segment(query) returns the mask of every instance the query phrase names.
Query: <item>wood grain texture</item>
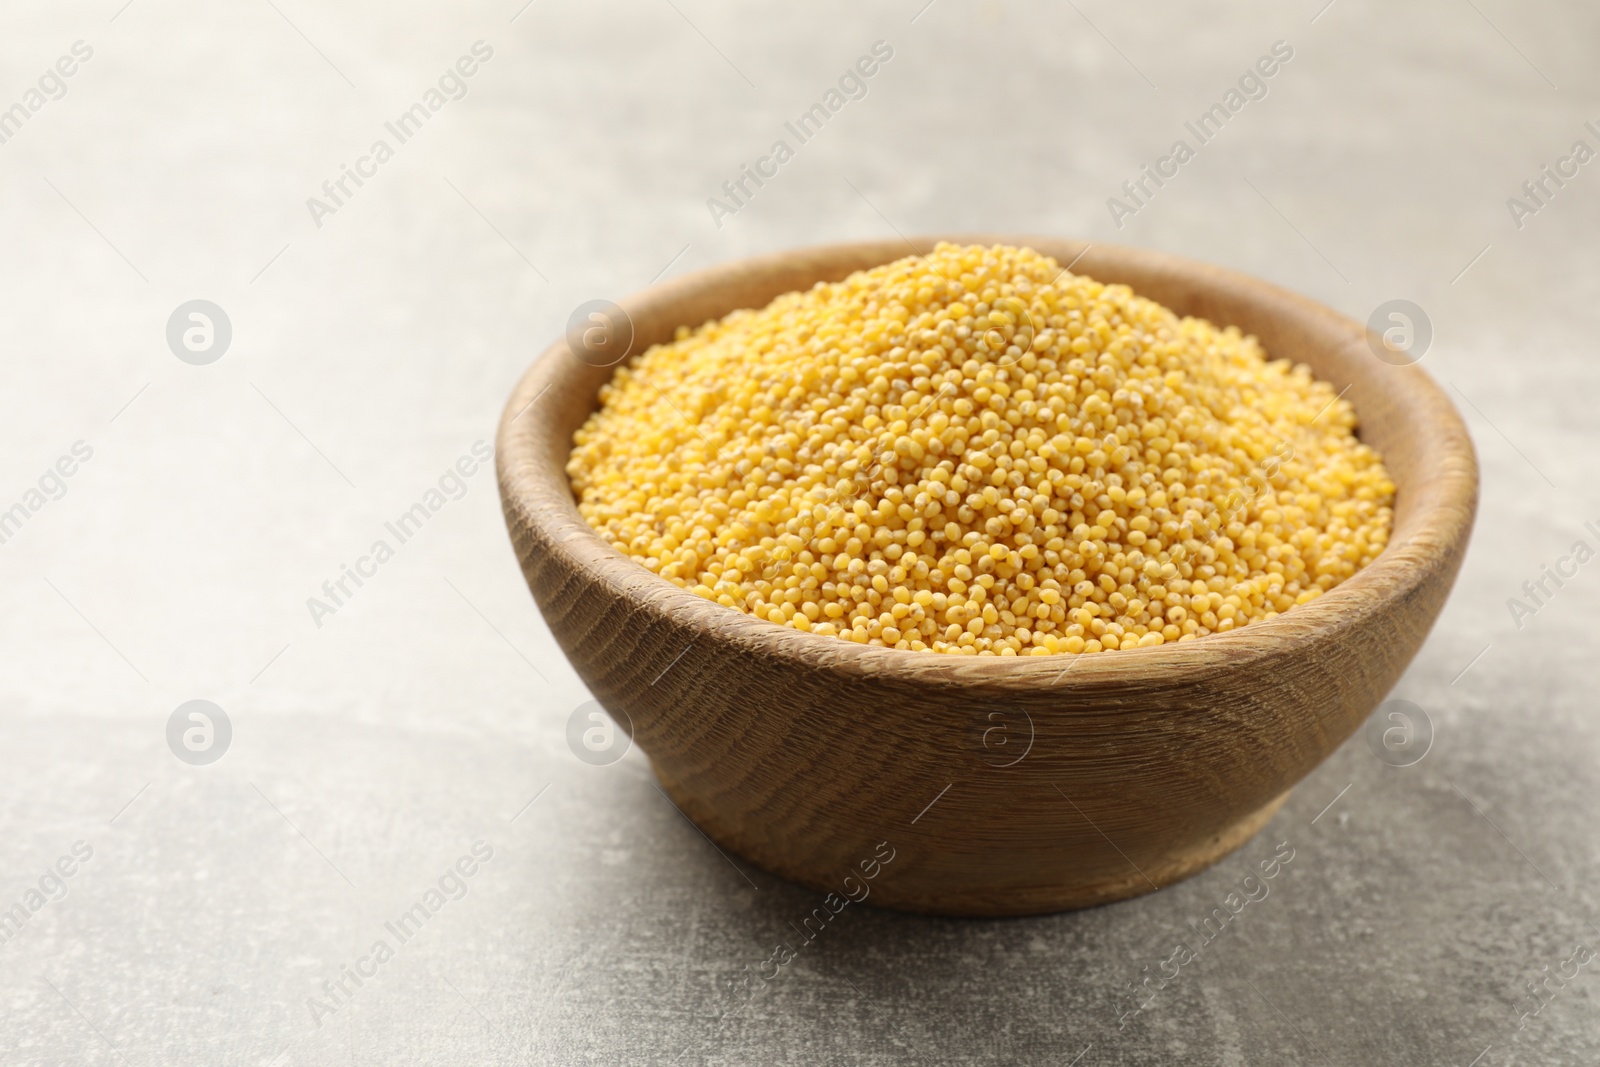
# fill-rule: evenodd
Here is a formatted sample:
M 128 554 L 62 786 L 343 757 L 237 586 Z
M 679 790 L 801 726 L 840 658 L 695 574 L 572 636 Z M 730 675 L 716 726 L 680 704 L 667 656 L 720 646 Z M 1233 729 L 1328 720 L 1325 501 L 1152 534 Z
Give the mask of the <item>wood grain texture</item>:
M 558 341 L 532 365 L 507 403 L 498 434 L 497 466 L 505 517 L 523 572 L 552 632 L 597 700 L 626 717 L 669 795 L 715 842 L 762 867 L 823 891 L 840 891 L 845 877 L 886 840 L 896 855 L 871 883 L 870 902 L 911 911 L 965 915 L 1018 915 L 1085 906 L 1147 892 L 1202 869 L 1250 838 L 1298 782 L 1360 726 L 1415 655 L 1447 596 L 1468 541 L 1477 500 L 1477 467 L 1468 432 L 1447 397 L 1420 368 L 1391 366 L 1373 357 L 1362 326 L 1308 299 L 1236 272 L 1148 251 L 1040 237 L 983 235 L 919 239 L 1028 245 L 1104 282 L 1121 282 L 1177 311 L 1256 334 L 1271 357 L 1305 362 L 1353 402 L 1363 439 L 1381 452 L 1397 488 L 1393 539 L 1376 561 L 1324 596 L 1269 621 L 1188 642 L 1132 651 L 1007 659 L 918 654 L 799 632 L 711 603 L 656 576 L 605 544 L 578 513 L 564 469 L 574 431 L 592 411 L 611 369 L 587 366 Z M 623 301 L 636 330 L 635 352 L 709 319 L 909 254 L 905 241 L 801 249 L 722 266 L 660 284 Z M 999 723 L 1010 750 L 982 733 Z M 1019 762 L 1000 767 L 1028 738 L 1033 742 Z

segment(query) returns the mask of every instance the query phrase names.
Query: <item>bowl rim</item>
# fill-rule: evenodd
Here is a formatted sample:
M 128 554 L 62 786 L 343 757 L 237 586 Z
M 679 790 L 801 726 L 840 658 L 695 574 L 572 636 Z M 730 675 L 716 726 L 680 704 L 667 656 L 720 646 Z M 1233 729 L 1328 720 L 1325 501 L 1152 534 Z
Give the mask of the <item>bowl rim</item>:
M 582 369 L 563 336 L 544 349 L 524 371 L 502 410 L 496 441 L 496 466 L 503 508 L 515 541 L 517 526 L 540 531 L 541 549 L 565 556 L 565 564 L 600 582 L 609 594 L 648 614 L 650 622 L 693 632 L 689 646 L 665 651 L 680 657 L 704 639 L 850 681 L 900 681 L 1016 692 L 1149 684 L 1154 674 L 1175 685 L 1291 651 L 1309 639 L 1348 631 L 1414 593 L 1451 554 L 1464 549 L 1475 513 L 1478 479 L 1475 453 L 1464 423 L 1448 396 L 1419 366 L 1384 367 L 1385 384 L 1410 419 L 1425 417 L 1431 432 L 1421 438 L 1413 469 L 1428 474 L 1423 485 L 1398 485 L 1391 539 L 1375 560 L 1323 595 L 1277 616 L 1205 638 L 1105 653 L 998 656 L 941 654 L 870 645 L 790 628 L 711 601 L 674 584 L 612 547 L 580 516 L 564 466 L 572 444 L 568 434 L 558 464 L 539 454 L 549 419 L 531 411 L 540 395 Z M 775 272 L 811 258 L 846 254 L 892 261 L 944 241 L 965 244 L 1053 245 L 1095 249 L 1124 263 L 1201 278 L 1201 289 L 1258 295 L 1322 334 L 1346 334 L 1339 347 L 1368 345 L 1364 326 L 1310 298 L 1232 269 L 1152 250 L 1040 235 L 959 234 L 807 246 L 724 262 L 649 286 L 618 301 L 623 308 L 653 314 L 753 271 Z M 1403 525 L 1398 504 L 1401 492 L 1421 498 Z

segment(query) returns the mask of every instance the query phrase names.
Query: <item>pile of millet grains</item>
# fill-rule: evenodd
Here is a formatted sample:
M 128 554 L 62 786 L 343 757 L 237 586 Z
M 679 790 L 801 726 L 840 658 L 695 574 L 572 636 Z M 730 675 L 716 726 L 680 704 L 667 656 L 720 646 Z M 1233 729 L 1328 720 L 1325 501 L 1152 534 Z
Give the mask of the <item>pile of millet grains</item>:
M 1337 585 L 1377 557 L 1389 538 L 1394 487 L 1377 453 L 1356 439 L 1353 408 L 1305 367 L 1268 359 L 1255 338 L 1171 311 L 1121 285 L 1103 285 L 1027 248 L 945 245 L 689 329 L 631 359 L 600 392 L 600 407 L 576 434 L 567 469 L 583 517 L 617 549 L 673 583 L 725 606 L 799 630 L 904 650 L 1002 656 L 1127 650 L 1222 633 L 1289 611 Z

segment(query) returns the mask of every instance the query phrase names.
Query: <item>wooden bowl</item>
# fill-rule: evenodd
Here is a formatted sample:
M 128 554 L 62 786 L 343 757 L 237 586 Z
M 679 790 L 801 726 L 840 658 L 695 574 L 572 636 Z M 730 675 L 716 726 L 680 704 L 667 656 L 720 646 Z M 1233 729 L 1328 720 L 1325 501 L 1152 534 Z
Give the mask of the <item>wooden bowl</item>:
M 580 517 L 564 470 L 574 432 L 593 410 L 611 368 L 586 365 L 558 340 L 527 371 L 506 405 L 498 433 L 497 468 L 506 522 L 528 584 L 550 628 L 584 682 L 648 755 L 665 792 L 720 847 L 812 888 L 908 911 L 977 916 L 1018 915 L 1081 907 L 1137 895 L 1200 871 L 1249 839 L 1285 801 L 1288 790 L 1354 732 L 1394 684 L 1426 636 L 1457 574 L 1476 508 L 1477 469 L 1468 433 L 1447 397 L 1422 370 L 1375 359 L 1362 326 L 1306 298 L 1229 270 L 1148 251 L 1042 237 L 948 237 L 964 243 L 1027 245 L 1101 281 L 1123 283 L 1173 309 L 1258 335 L 1270 356 L 1304 362 L 1353 401 L 1362 439 L 1379 449 L 1397 487 L 1392 541 L 1376 561 L 1324 596 L 1273 619 L 1176 645 L 1074 656 L 983 658 L 906 652 L 796 631 L 710 602 L 668 582 L 613 549 Z M 635 329 L 634 353 L 709 319 L 909 254 L 897 240 L 802 249 L 720 266 L 657 285 L 622 301 Z

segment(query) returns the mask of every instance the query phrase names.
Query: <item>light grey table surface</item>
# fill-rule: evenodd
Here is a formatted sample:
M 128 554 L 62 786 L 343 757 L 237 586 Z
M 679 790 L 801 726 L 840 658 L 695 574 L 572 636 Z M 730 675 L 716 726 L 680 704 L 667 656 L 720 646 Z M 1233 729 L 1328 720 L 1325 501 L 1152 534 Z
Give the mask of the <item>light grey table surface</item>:
M 1600 946 L 1596 915 L 1600 562 L 1588 563 L 1525 618 L 1507 605 L 1595 523 L 1598 162 L 1514 214 L 1508 200 L 1581 141 L 1600 149 L 1595 7 L 1491 0 L 1078 4 L 935 1 L 754 7 L 700 0 L 312 4 L 301 0 L 17 0 L 0 15 L 0 108 L 23 105 L 0 149 L 0 508 L 27 512 L 0 555 L 0 910 L 22 909 L 0 951 L 0 1061 L 8 1064 L 949 1063 L 1004 1064 L 1591 1064 L 1600 1058 L 1599 967 L 1562 963 Z M 1422 363 L 1457 399 L 1480 448 L 1484 494 L 1474 543 L 1445 614 L 1393 695 L 1423 708 L 1434 738 L 1419 763 L 1387 766 L 1359 733 L 1302 784 L 1262 834 L 1208 872 L 1145 898 L 1079 913 L 1016 921 L 953 921 L 850 908 L 741 1011 L 728 985 L 787 939 L 817 896 L 720 854 L 657 792 L 641 753 L 595 768 L 568 750 L 565 723 L 587 695 L 542 624 L 507 545 L 491 471 L 481 470 L 333 614 L 314 620 L 306 603 L 492 430 L 509 387 L 580 302 L 749 254 L 821 241 L 980 230 L 1073 236 L 1159 248 L 1229 265 L 1306 292 L 1359 319 L 1393 297 L 1424 307 L 1435 337 Z M 714 220 L 706 202 L 881 39 L 894 56 L 737 214 Z M 1115 221 L 1106 203 L 1280 40 L 1294 57 L 1134 215 Z M 1281 841 L 1295 857 L 1204 953 L 1127 1025 L 1128 992 Z M 233 738 L 216 763 L 191 767 L 168 750 L 168 717 L 192 698 L 224 708 Z M 192 298 L 222 307 L 233 339 L 216 362 L 191 366 L 168 349 L 167 318 Z M 492 53 L 406 144 L 385 129 L 480 40 Z M 492 855 L 409 941 L 387 932 L 474 844 Z M 328 214 L 306 205 L 381 138 L 395 151 Z M 308 1003 L 361 959 L 373 976 L 317 1011 Z M 78 442 L 93 454 L 60 483 L 45 475 Z M 59 82 L 45 74 L 80 41 L 93 54 Z M 1526 985 L 1564 970 L 1537 1013 Z

